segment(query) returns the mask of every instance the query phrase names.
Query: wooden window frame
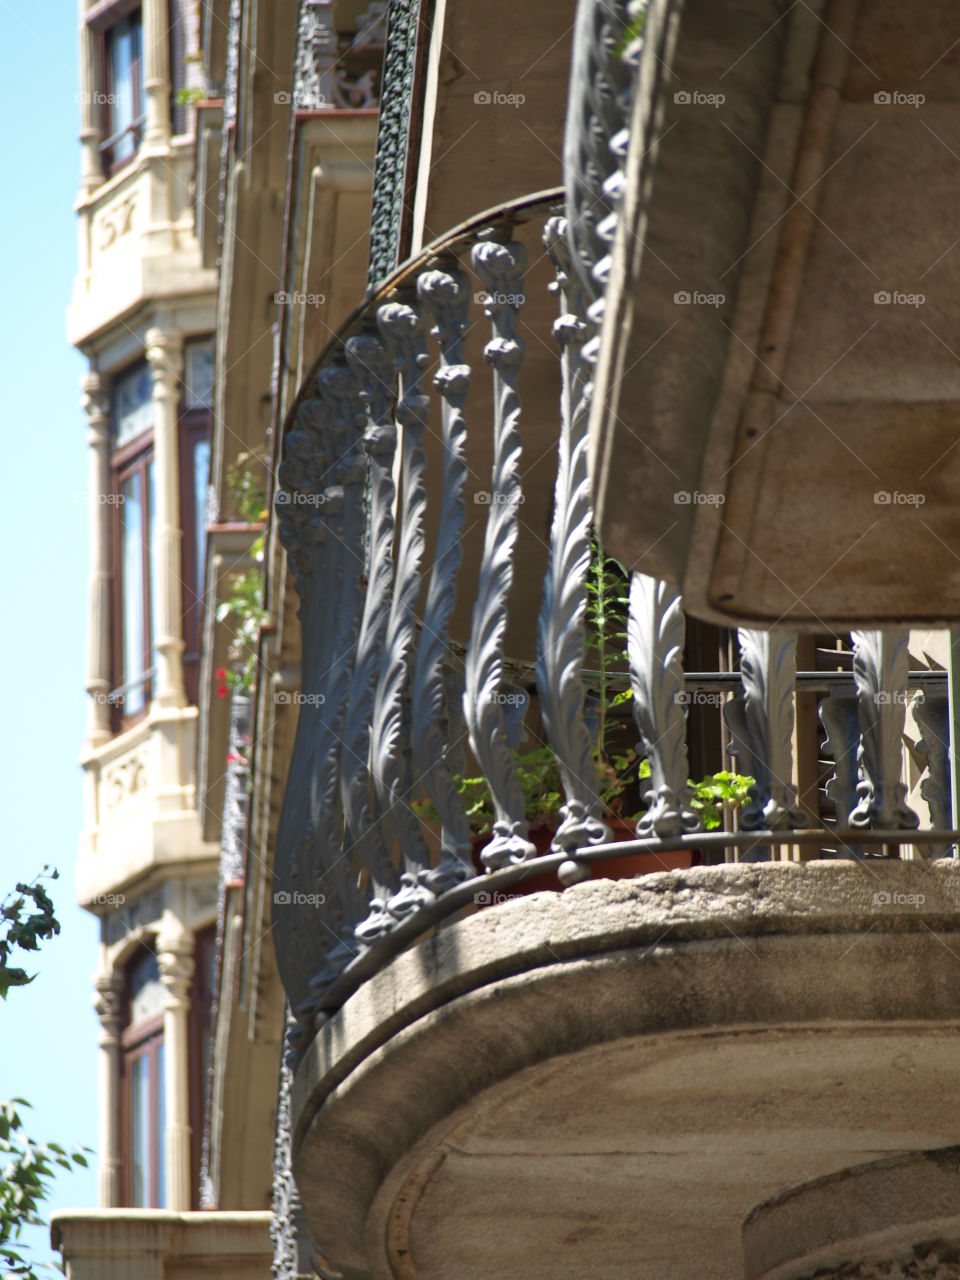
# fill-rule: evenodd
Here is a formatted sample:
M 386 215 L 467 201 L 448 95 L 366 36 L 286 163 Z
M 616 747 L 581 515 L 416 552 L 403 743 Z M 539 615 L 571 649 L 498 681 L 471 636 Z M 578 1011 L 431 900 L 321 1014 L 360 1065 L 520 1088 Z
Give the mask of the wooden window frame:
M 162 1012 L 126 1028 L 121 1034 L 121 1134 L 123 1200 L 128 1208 L 155 1208 L 165 1201 L 165 1188 L 159 1187 L 159 1145 L 165 1142 L 165 1133 L 159 1131 L 160 1100 L 158 1059 L 160 1047 L 164 1044 Z M 134 1206 L 133 1183 L 133 1125 L 132 1066 L 135 1061 L 144 1056 L 148 1057 L 149 1099 L 149 1130 L 154 1144 L 148 1155 L 149 1169 L 147 1204 L 143 1206 Z
M 141 476 L 141 504 L 142 586 L 141 615 L 143 622 L 144 649 L 141 657 L 144 672 L 150 672 L 151 661 L 152 609 L 151 589 L 150 502 L 148 468 L 154 457 L 154 437 L 152 429 L 115 450 L 111 456 L 111 486 L 113 501 L 111 538 L 112 548 L 112 573 L 111 684 L 114 691 L 125 688 L 126 674 L 123 669 L 124 617 L 122 542 L 123 516 L 122 487 L 125 479 L 138 471 Z M 113 703 L 114 732 L 119 732 L 131 727 L 144 718 L 148 712 L 153 690 L 153 678 L 148 675 L 141 683 L 144 706 L 129 716 L 125 711 L 125 701 Z
M 112 0 L 110 4 L 98 6 L 86 16 L 88 24 L 96 31 L 98 38 L 98 53 L 104 99 L 100 114 L 100 126 L 101 140 L 99 144 L 104 176 L 111 177 L 135 161 L 142 143 L 145 120 L 145 111 L 121 131 L 113 132 L 114 123 L 110 99 L 114 93 L 112 61 L 109 56 L 109 37 L 112 32 L 135 13 L 140 13 L 140 43 L 139 56 L 131 65 L 132 96 L 136 103 L 144 92 L 145 72 L 145 60 L 142 0 Z M 131 133 L 135 144 L 129 156 L 116 161 L 113 154 L 117 141 Z

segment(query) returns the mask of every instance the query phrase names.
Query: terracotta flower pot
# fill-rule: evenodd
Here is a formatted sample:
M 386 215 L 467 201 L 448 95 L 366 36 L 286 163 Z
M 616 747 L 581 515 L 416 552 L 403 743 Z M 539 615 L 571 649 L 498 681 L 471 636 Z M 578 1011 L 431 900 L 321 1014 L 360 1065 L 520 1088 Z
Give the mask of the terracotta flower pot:
M 636 853 L 608 859 L 592 864 L 592 879 L 625 879 L 656 872 L 690 868 L 693 864 L 693 850 L 678 850 L 664 853 Z M 508 892 L 488 895 L 489 901 L 477 901 L 480 907 L 492 906 L 509 897 L 522 896 L 544 891 L 562 892 L 564 888 L 555 873 L 533 873 L 513 884 Z M 556 824 L 538 821 L 530 824 L 528 836 L 540 856 L 549 852 L 556 829 Z M 610 827 L 614 841 L 625 841 L 635 839 L 637 823 L 616 818 L 606 818 L 606 823 Z M 472 859 L 478 875 L 482 875 L 485 870 L 481 855 L 491 838 L 489 834 L 472 838 Z

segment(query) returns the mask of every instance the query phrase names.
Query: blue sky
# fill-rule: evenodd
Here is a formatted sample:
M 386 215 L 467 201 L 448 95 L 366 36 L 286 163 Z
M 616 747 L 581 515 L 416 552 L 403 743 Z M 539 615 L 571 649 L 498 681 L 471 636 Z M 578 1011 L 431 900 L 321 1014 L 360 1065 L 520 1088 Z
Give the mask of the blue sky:
M 58 867 L 62 878 L 52 887 L 63 932 L 36 957 L 37 980 L 0 1005 L 0 1099 L 22 1094 L 33 1103 L 30 1132 L 37 1139 L 96 1146 L 97 1021 L 90 1001 L 97 958 L 97 922 L 74 904 L 73 869 L 81 816 L 81 775 L 77 763 L 85 725 L 86 581 L 87 559 L 86 434 L 78 384 L 85 363 L 67 344 L 64 321 L 76 263 L 75 201 L 79 177 L 76 0 L 44 0 L 41 7 L 0 0 L 0 81 L 6 123 L 1 147 L 5 194 L 0 203 L 0 274 L 4 307 L 0 313 L 0 369 L 3 383 L 2 458 L 5 494 L 5 618 L 0 633 L 0 679 L 3 683 L 4 730 L 0 740 L 0 896 L 19 879 L 30 879 L 46 862 Z M 53 1191 L 53 1208 L 97 1204 L 95 1159 L 89 1171 L 61 1175 Z M 29 1237 L 50 1258 L 46 1230 L 36 1230 Z

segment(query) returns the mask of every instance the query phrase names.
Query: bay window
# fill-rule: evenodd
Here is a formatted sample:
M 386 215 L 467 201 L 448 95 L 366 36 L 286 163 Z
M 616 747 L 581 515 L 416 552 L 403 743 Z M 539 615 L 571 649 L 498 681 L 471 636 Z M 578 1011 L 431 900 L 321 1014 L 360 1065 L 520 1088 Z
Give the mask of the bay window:
M 163 1208 L 165 1201 L 165 1141 L 163 1006 L 163 991 L 156 954 L 148 949 L 132 963 L 127 970 L 126 1023 L 122 1036 L 121 1102 L 124 1145 L 125 1201 L 128 1207 Z

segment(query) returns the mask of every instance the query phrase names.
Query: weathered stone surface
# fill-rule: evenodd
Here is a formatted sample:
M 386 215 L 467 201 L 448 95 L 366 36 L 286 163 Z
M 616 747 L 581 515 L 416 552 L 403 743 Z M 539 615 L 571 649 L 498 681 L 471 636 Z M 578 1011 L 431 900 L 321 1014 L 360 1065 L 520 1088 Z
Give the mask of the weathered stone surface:
M 517 899 L 439 931 L 367 983 L 316 1037 L 298 1071 L 294 1092 L 295 1170 L 321 1247 L 349 1278 L 398 1274 L 401 1257 L 417 1276 L 582 1277 L 602 1246 L 605 1279 L 701 1277 L 708 1250 L 711 1278 L 741 1277 L 740 1225 L 753 1206 L 789 1186 L 874 1157 L 960 1142 L 955 1062 L 960 1018 L 960 868 L 951 862 L 706 867 L 633 881 L 589 882 L 564 892 Z

